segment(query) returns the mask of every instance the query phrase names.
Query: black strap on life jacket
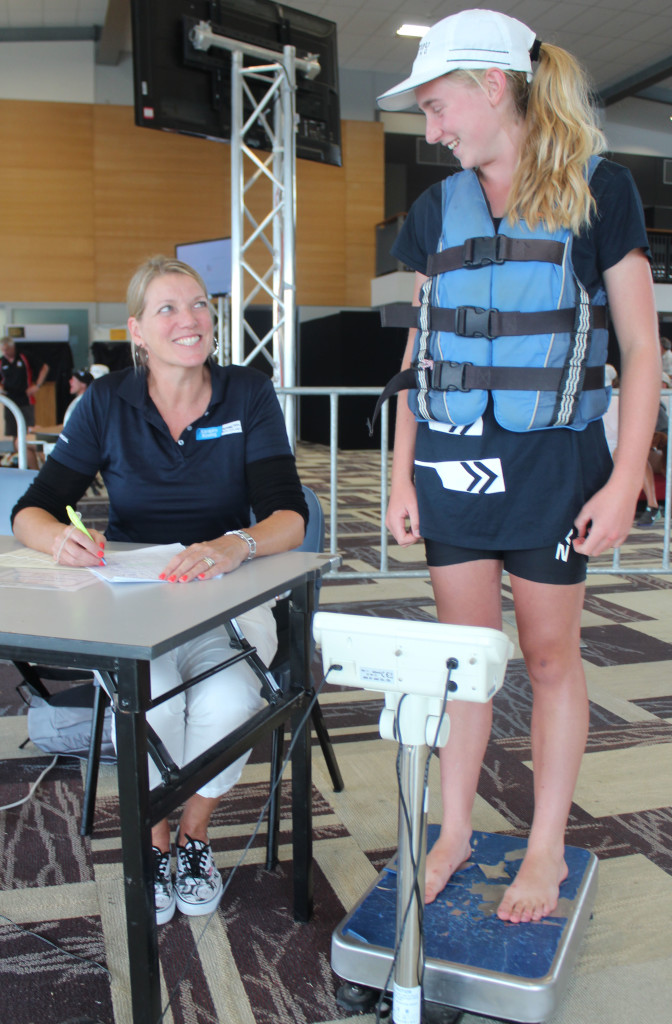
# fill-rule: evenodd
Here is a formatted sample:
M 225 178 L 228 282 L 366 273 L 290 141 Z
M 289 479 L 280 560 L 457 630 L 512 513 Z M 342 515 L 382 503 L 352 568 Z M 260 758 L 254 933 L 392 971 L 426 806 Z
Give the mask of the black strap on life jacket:
M 574 308 L 568 308 L 535 312 L 501 312 L 497 309 L 468 306 L 461 306 L 453 309 L 431 306 L 424 307 L 424 312 L 427 317 L 426 325 L 420 323 L 420 311 L 423 307 L 411 306 L 406 303 L 391 303 L 380 308 L 381 320 L 383 327 L 404 327 L 451 333 L 464 337 L 484 337 L 491 340 L 501 336 L 512 336 L 563 333 L 571 333 L 575 326 L 576 312 Z M 594 306 L 592 310 L 592 328 L 607 328 L 607 310 L 605 306 Z
M 426 275 L 429 277 L 459 269 L 475 269 L 493 264 L 502 264 L 506 261 L 521 262 L 534 261 L 562 265 L 565 253 L 565 245 L 558 241 L 535 239 L 514 238 L 498 234 L 491 236 L 476 237 L 467 239 L 461 245 L 450 247 L 438 253 L 430 255 L 427 260 Z
M 557 392 L 561 386 L 565 375 L 565 368 L 535 367 L 509 367 L 479 366 L 466 362 L 462 363 L 450 361 L 426 361 L 422 369 L 430 373 L 430 390 L 449 392 L 454 391 L 468 392 L 472 390 L 531 391 Z M 382 403 L 400 391 L 418 389 L 418 365 L 414 364 L 411 368 L 401 371 L 390 380 L 379 397 L 372 418 L 369 422 L 369 433 L 371 437 Z M 598 390 L 604 387 L 604 366 L 585 368 L 582 390 Z

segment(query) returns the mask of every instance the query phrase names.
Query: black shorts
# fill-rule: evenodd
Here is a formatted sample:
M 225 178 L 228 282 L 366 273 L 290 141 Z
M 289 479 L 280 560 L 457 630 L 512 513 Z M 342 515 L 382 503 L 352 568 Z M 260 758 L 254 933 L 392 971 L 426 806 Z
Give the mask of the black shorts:
M 437 567 L 460 564 L 477 560 L 501 560 L 506 571 L 513 575 L 532 582 L 567 585 L 585 582 L 588 561 L 588 557 L 576 551 L 567 536 L 561 543 L 543 548 L 504 551 L 462 548 L 425 538 L 427 562 L 430 567 Z

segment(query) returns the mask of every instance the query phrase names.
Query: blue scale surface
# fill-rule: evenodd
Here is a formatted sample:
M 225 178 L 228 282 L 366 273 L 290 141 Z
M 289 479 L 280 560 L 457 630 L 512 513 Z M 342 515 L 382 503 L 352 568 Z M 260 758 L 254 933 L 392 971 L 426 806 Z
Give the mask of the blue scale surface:
M 556 913 L 540 922 L 513 924 L 500 921 L 496 916 L 496 910 L 505 889 L 515 876 L 526 847 L 527 840 L 474 831 L 472 839 L 472 858 L 464 868 L 456 873 L 434 903 L 425 907 L 424 924 L 424 946 L 426 959 L 453 963 L 515 978 L 535 980 L 545 978 L 551 971 L 575 908 L 574 903 L 593 856 L 589 851 L 567 846 L 565 854 L 570 873 L 560 889 L 560 899 Z M 393 861 L 380 875 L 376 885 L 344 923 L 342 932 L 343 938 L 392 950 L 395 944 L 396 914 L 396 869 Z M 438 837 L 439 826 L 428 826 L 428 849 Z

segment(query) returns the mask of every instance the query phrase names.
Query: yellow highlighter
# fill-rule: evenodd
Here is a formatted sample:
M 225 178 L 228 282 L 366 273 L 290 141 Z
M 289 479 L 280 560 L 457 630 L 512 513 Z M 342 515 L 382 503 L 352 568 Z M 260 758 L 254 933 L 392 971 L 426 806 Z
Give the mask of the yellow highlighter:
M 81 514 L 74 510 L 71 505 L 66 506 L 66 511 L 71 522 L 74 526 L 86 535 L 89 539 L 94 540 L 91 534 L 82 521 Z M 107 565 L 103 556 L 101 559 L 103 565 Z

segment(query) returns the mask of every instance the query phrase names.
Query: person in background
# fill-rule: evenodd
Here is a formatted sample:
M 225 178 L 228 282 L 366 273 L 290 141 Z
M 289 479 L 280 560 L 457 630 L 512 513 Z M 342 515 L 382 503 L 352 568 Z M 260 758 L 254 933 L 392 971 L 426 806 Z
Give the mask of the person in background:
M 69 379 L 69 391 L 72 398 L 65 411 L 62 425 L 48 428 L 50 432 L 58 433 L 68 421 L 87 389 L 94 380 L 110 372 L 108 367 L 104 364 L 92 364 L 88 370 L 72 370 Z M 42 439 L 41 444 L 42 460 L 46 459 L 54 449 L 56 444 Z M 96 494 L 99 489 L 98 484 L 95 480 L 92 485 L 92 489 Z M 37 427 L 38 430 L 45 429 Z
M 49 374 L 49 365 L 42 362 L 36 368 L 29 357 L 17 351 L 14 341 L 8 337 L 3 337 L 0 341 L 0 390 L 21 409 L 28 431 L 35 424 L 34 411 L 35 397 Z M 18 428 L 15 416 L 6 406 L 4 411 L 5 425 L 5 434 L 14 438 L 14 447 L 18 452 Z M 27 450 L 27 466 L 36 469 L 38 465 L 36 451 L 30 445 Z
M 607 408 L 603 416 L 603 422 L 607 444 L 612 458 L 617 447 L 618 437 L 619 396 L 613 391 L 618 389 L 618 374 L 614 366 L 610 364 L 605 364 L 605 384 L 612 389 L 611 397 Z
M 553 913 L 568 871 L 564 856 L 564 835 L 588 732 L 588 699 L 579 642 L 587 559 L 623 542 L 630 530 L 655 421 L 660 372 L 657 320 L 642 207 L 629 171 L 597 156 L 605 147 L 581 68 L 566 50 L 537 40 L 529 26 L 495 11 L 465 10 L 437 22 L 423 38 L 410 77 L 378 98 L 382 109 L 401 110 L 417 104 L 426 117 L 426 141 L 447 147 L 463 168 L 426 192 L 412 205 L 392 253 L 417 272 L 412 325 L 404 361 L 408 403 L 399 401 L 387 526 L 402 547 L 424 539 L 439 621 L 501 629 L 501 569 L 508 569 L 520 642 L 532 688 L 531 748 L 534 771 L 534 813 L 525 854 L 502 898 L 496 915 L 509 923 L 537 921 Z M 492 705 L 453 703 L 450 736 L 441 753 L 443 817 L 440 835 L 427 857 L 425 900 L 431 902 L 471 854 L 471 813 L 492 720 Z M 614 465 L 609 455 L 602 420 L 610 395 L 603 380 L 607 348 L 607 302 L 621 353 L 620 442 Z
M 108 367 L 104 364 L 92 364 L 88 370 L 76 370 L 71 373 L 69 380 L 69 389 L 72 400 L 68 405 L 65 412 L 63 423 L 65 424 L 76 407 L 79 401 L 91 383 L 96 379 L 110 372 Z
M 664 336 L 660 336 L 661 357 L 662 363 L 662 371 L 672 378 L 672 341 Z
M 646 503 L 645 507 L 637 519 L 635 525 L 639 528 L 649 528 L 661 520 L 662 516 L 657 497 L 655 476 L 659 475 L 664 477 L 666 472 L 668 433 L 668 415 L 666 405 L 659 401 L 658 408 L 658 415 L 645 468 L 643 487 Z M 669 389 L 671 381 L 669 375 L 663 370 L 661 377 L 661 389 Z
M 152 544 L 182 543 L 185 548 L 169 560 L 160 578 L 170 585 L 206 586 L 213 577 L 235 571 L 247 560 L 293 549 L 302 542 L 308 513 L 277 397 L 270 378 L 248 367 L 219 365 L 213 360 L 214 326 L 206 288 L 197 271 L 177 260 L 158 255 L 140 266 L 128 286 L 129 327 L 135 366 L 103 377 L 87 389 L 62 432 L 51 456 L 12 514 L 14 534 L 23 544 L 52 555 L 56 563 L 71 566 L 100 565 L 107 540 Z M 155 862 L 154 893 L 157 923 L 169 921 L 177 907 L 188 916 L 210 913 L 218 904 L 223 886 L 207 835 L 210 819 L 222 796 L 238 781 L 249 752 L 198 790 L 183 806 L 176 837 L 176 879 L 172 880 L 170 823 L 166 818 L 151 828 Z M 179 767 L 185 765 L 264 707 L 259 680 L 249 665 L 240 661 L 153 708 L 146 717 Z M 227 629 L 220 627 L 151 662 L 151 694 L 153 699 L 226 660 L 231 654 Z M 91 529 L 92 539 L 69 525 L 65 506 L 76 504 L 100 470 L 110 501 L 106 536 Z M 275 623 L 270 605 L 262 605 L 238 617 L 239 626 L 265 663 L 270 664 L 277 646 Z M 161 785 L 159 771 L 149 759 L 150 786 Z
M 646 505 L 635 522 L 637 528 L 646 528 L 652 526 L 661 519 L 661 512 L 658 504 L 654 474 L 659 473 L 664 475 L 665 469 L 667 438 L 667 413 L 663 405 L 659 404 L 657 421 L 645 467 L 642 484 Z M 605 436 L 612 458 L 616 458 L 619 434 L 619 407 L 620 397 L 618 393 L 612 392 L 610 403 L 603 417 Z M 605 367 L 605 382 L 617 391 L 620 387 L 616 369 L 608 363 Z M 669 377 L 663 371 L 662 376 L 662 388 L 669 387 Z

